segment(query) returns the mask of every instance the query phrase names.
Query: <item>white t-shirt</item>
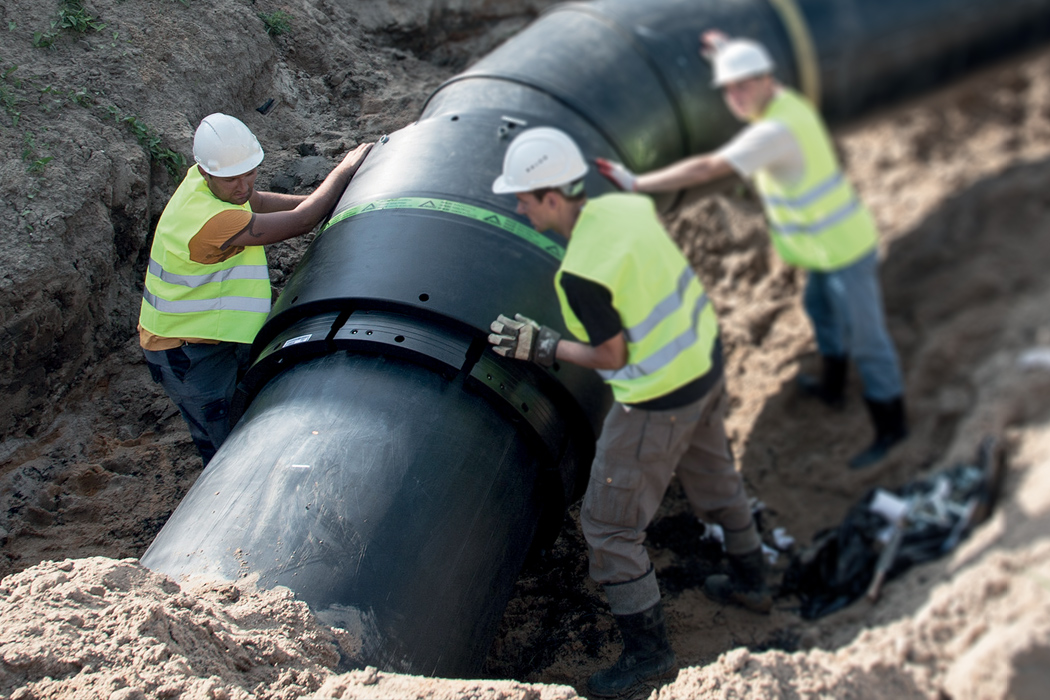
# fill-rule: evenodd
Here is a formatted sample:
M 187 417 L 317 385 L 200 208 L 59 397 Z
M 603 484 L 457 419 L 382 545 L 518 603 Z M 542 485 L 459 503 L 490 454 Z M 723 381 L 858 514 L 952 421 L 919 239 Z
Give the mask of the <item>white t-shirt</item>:
M 802 151 L 796 139 L 790 130 L 780 122 L 769 120 L 764 120 L 750 124 L 714 154 L 726 160 L 741 177 L 750 178 L 758 171 L 764 169 L 776 180 L 788 185 L 795 183 L 805 174 L 805 164 Z

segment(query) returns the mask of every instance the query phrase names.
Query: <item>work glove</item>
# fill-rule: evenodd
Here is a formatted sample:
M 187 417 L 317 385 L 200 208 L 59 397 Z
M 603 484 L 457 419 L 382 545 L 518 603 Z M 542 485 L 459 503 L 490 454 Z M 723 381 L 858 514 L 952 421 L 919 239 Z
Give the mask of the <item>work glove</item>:
M 713 62 L 716 55 L 730 40 L 729 36 L 717 29 L 714 29 L 703 32 L 700 36 L 701 46 L 699 54 L 709 62 Z
M 542 326 L 533 320 L 518 314 L 512 319 L 501 314 L 490 325 L 491 334 L 487 337 L 494 351 L 502 356 L 522 360 L 531 361 L 545 367 L 550 367 L 554 364 L 556 348 L 561 335 L 547 326 Z
M 596 158 L 595 163 L 600 173 L 614 184 L 618 188 L 623 191 L 632 192 L 636 191 L 637 182 L 637 178 L 633 173 L 620 163 L 612 162 L 602 158 Z

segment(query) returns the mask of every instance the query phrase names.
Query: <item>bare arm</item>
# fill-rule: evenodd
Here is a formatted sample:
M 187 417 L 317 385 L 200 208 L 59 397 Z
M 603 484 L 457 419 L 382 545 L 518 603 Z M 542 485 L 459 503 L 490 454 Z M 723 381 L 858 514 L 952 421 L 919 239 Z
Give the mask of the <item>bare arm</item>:
M 578 342 L 564 339 L 559 341 L 556 352 L 556 359 L 572 363 L 585 368 L 607 370 L 618 370 L 626 365 L 628 356 L 626 341 L 622 331 L 598 346 L 593 346 Z
M 310 232 L 332 208 L 350 180 L 360 166 L 373 144 L 360 145 L 348 154 L 332 171 L 315 191 L 301 200 L 293 209 L 281 211 L 254 213 L 248 226 L 229 240 L 227 245 L 242 246 L 264 245 L 278 242 Z
M 270 192 L 262 192 L 255 190 L 249 200 L 253 212 L 257 214 L 262 213 L 269 213 L 281 211 L 286 211 L 294 209 L 307 198 L 305 195 L 294 195 Z
M 663 192 L 691 188 L 733 174 L 733 168 L 723 157 L 712 154 L 705 154 L 684 159 L 664 168 L 639 175 L 636 182 L 636 192 Z

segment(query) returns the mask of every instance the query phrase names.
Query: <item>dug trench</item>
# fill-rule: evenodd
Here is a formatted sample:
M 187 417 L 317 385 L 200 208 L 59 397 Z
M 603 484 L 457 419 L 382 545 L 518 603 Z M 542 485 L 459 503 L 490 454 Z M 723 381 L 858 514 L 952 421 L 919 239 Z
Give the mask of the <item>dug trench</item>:
M 707 539 L 673 484 L 646 540 L 661 582 L 673 645 L 683 670 L 677 681 L 657 690 L 658 698 L 739 696 L 758 697 L 1027 697 L 1025 688 L 1045 688 L 1049 638 L 1046 555 L 1050 533 L 1047 471 L 1050 371 L 1017 363 L 1022 352 L 1050 344 L 1050 78 L 1050 52 L 1044 50 L 1004 63 L 922 99 L 891 107 L 836 132 L 845 167 L 876 216 L 883 236 L 881 276 L 889 325 L 905 369 L 911 437 L 877 468 L 851 472 L 844 463 L 871 439 L 857 378 L 852 376 L 847 407 L 840 413 L 803 400 L 794 389 L 794 375 L 815 365 L 814 341 L 799 300 L 805 275 L 782 264 L 770 249 L 759 204 L 744 183 L 730 181 L 714 191 L 690 193 L 666 223 L 713 295 L 727 351 L 730 439 L 766 533 L 780 526 L 801 544 L 842 519 L 849 507 L 875 486 L 890 488 L 972 455 L 983 435 L 998 434 L 1007 445 L 1010 469 L 997 516 L 953 556 L 915 569 L 889 585 L 882 603 L 859 603 L 816 622 L 801 619 L 794 599 L 780 597 L 769 617 L 718 606 L 701 595 L 699 583 L 721 566 L 719 546 Z M 2 455 L 0 603 L 5 623 L 0 633 L 0 691 L 13 697 L 136 697 L 131 688 L 174 688 L 188 697 L 382 697 L 376 675 L 337 678 L 332 633 L 286 600 L 224 585 L 180 590 L 135 563 L 201 470 L 178 412 L 149 378 L 130 327 L 115 348 L 87 367 L 34 434 L 7 441 Z M 386 696 L 564 698 L 586 694 L 586 677 L 616 659 L 620 643 L 600 590 L 589 580 L 577 509 L 571 507 L 556 543 L 524 569 L 484 668 L 485 678 L 517 681 L 509 687 L 415 679 Z M 1033 640 L 1004 661 L 1006 670 L 978 663 L 1003 636 Z M 94 611 L 105 609 L 129 621 L 103 640 L 88 633 Z M 278 269 L 292 268 L 303 246 L 278 249 Z M 152 652 L 145 660 L 123 652 L 113 640 Z M 391 97 L 390 111 L 404 116 L 407 103 Z M 990 668 L 982 677 L 967 676 L 962 668 Z M 781 574 L 788 558 L 783 554 L 773 568 Z
M 730 406 L 727 428 L 750 493 L 763 503 L 759 516 L 765 534 L 780 526 L 801 544 L 840 522 L 849 508 L 875 487 L 895 488 L 933 470 L 974 458 L 980 439 L 988 434 L 1009 440 L 1019 426 L 1043 423 L 1050 415 L 1050 404 L 1038 398 L 1050 380 L 1038 374 L 1007 380 L 1013 371 L 1005 357 L 1050 342 L 1043 303 L 1050 293 L 1046 271 L 1050 262 L 1050 161 L 1035 135 L 1046 130 L 1047 103 L 1029 68 L 1047 60 L 1046 53 L 982 74 L 926 98 L 891 109 L 838 132 L 840 150 L 863 195 L 871 202 L 883 233 L 881 275 L 888 321 L 905 369 L 910 438 L 880 466 L 853 472 L 845 463 L 872 438 L 858 377 L 851 376 L 847 407 L 840 412 L 803 397 L 794 385 L 797 372 L 817 369 L 815 346 L 800 300 L 805 274 L 781 264 L 769 247 L 759 205 L 742 183 L 727 183 L 719 195 L 693 194 L 669 220 L 669 227 L 712 292 L 726 344 Z M 769 619 L 715 605 L 699 593 L 703 579 L 719 567 L 720 549 L 691 514 L 682 492 L 673 486 L 648 533 L 647 543 L 661 583 L 681 664 L 701 667 L 726 650 L 742 646 L 755 651 L 823 646 L 827 638 L 848 639 L 863 627 L 865 603 L 815 624 L 798 618 L 796 599 L 781 598 Z M 489 663 L 495 675 L 574 684 L 616 657 L 618 638 L 597 586 L 578 584 L 587 576 L 577 512 L 571 513 L 551 560 L 526 570 Z M 999 381 L 1025 384 L 987 398 Z M 525 634 L 535 619 L 553 622 Z M 916 598 L 901 614 L 917 610 L 923 601 Z M 782 574 L 787 562 L 782 556 L 773 569 Z

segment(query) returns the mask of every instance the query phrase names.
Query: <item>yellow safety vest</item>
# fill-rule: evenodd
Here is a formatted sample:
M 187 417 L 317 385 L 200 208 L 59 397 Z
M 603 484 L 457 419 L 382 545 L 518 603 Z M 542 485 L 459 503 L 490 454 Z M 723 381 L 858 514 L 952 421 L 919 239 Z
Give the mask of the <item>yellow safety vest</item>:
M 664 396 L 705 374 L 711 367 L 711 354 L 718 333 L 716 316 L 702 285 L 684 256 L 663 228 L 650 198 L 638 194 L 612 193 L 587 201 L 569 239 L 564 259 L 554 279 L 566 327 L 583 343 L 589 340 L 585 329 L 570 307 L 560 281 L 565 271 L 602 285 L 612 293 L 612 304 L 620 316 L 627 342 L 628 364 L 618 371 L 598 371 L 620 403 L 639 403 Z
M 801 148 L 806 171 L 799 181 L 789 186 L 775 179 L 764 169 L 756 173 L 755 184 L 764 204 L 774 247 L 786 262 L 809 270 L 830 271 L 847 266 L 872 250 L 876 246 L 877 230 L 872 216 L 840 169 L 828 135 L 819 116 L 801 96 L 787 88 L 781 88 L 760 119 L 777 121 L 789 129 Z
M 265 252 L 261 246 L 251 246 L 226 260 L 215 264 L 203 264 L 190 260 L 189 243 L 211 217 L 225 210 L 236 209 L 251 211 L 249 204 L 237 206 L 218 199 L 210 191 L 195 165 L 189 171 L 167 205 L 158 223 L 147 269 L 139 322 L 149 332 L 159 336 L 174 338 L 192 338 L 251 343 L 270 312 L 271 292 Z

